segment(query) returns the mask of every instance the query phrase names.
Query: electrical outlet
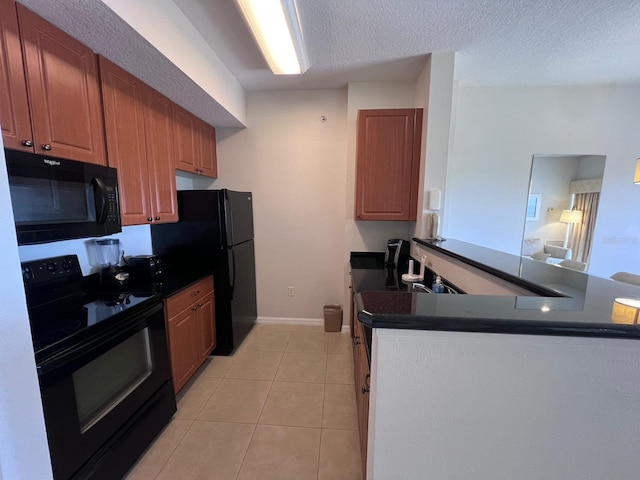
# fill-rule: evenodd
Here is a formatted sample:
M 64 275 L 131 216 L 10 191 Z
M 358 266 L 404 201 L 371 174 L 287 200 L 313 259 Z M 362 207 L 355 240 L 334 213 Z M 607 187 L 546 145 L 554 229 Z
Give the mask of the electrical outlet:
M 294 288 L 293 286 L 289 286 L 288 289 L 288 295 L 289 297 L 293 297 L 294 295 Z

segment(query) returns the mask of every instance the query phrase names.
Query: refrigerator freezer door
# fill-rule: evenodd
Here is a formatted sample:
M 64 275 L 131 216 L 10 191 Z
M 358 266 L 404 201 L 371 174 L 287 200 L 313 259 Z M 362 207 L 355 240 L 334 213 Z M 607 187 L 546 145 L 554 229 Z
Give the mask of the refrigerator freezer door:
M 252 239 L 228 250 L 229 260 L 229 265 L 231 302 L 231 306 L 233 322 L 233 340 L 235 345 L 239 345 L 249 332 L 255 322 L 257 316 L 255 266 L 254 243 Z
M 253 223 L 252 200 L 252 194 L 249 192 L 239 192 L 227 190 L 222 190 L 222 195 L 224 195 L 224 212 L 226 228 L 227 242 L 227 246 L 238 245 L 254 238 Z

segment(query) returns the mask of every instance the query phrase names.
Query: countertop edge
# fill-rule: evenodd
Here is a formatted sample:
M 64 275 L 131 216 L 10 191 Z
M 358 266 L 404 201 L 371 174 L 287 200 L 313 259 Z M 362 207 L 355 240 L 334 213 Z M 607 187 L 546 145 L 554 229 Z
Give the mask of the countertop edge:
M 561 297 L 568 296 L 559 291 L 530 282 L 526 281 L 521 278 L 485 264 L 455 253 L 445 248 L 441 247 L 432 240 L 426 240 L 415 237 L 411 239 L 426 248 L 430 248 L 453 258 L 511 283 L 525 289 L 542 296 L 555 297 Z

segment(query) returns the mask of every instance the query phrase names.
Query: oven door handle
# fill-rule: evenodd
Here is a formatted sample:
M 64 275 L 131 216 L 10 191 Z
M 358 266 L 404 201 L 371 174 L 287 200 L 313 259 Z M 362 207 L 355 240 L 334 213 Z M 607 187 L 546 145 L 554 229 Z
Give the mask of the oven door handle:
M 118 325 L 115 330 L 112 328 L 93 339 L 76 347 L 72 347 L 59 353 L 44 361 L 37 364 L 38 373 L 41 378 L 48 375 L 53 372 L 64 374 L 68 367 L 83 357 L 103 348 L 105 352 L 109 350 L 110 345 L 114 346 L 134 334 L 147 328 L 147 319 L 164 308 L 161 302 L 159 303 L 139 314 L 135 318 L 123 325 Z

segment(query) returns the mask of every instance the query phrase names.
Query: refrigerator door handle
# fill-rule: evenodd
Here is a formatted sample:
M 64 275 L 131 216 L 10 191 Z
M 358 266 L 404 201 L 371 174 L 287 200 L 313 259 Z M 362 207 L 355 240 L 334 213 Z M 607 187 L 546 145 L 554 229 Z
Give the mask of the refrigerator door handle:
M 232 273 L 232 277 L 229 282 L 230 288 L 230 292 L 231 300 L 233 300 L 234 293 L 235 287 L 236 272 L 236 268 L 235 253 L 233 248 L 230 248 L 229 250 L 231 254 L 232 267 L 230 273 Z
M 233 215 L 232 210 L 229 203 L 228 189 L 224 189 L 224 204 L 226 228 L 227 239 L 227 245 L 231 246 L 235 244 L 234 240 L 233 225 Z

